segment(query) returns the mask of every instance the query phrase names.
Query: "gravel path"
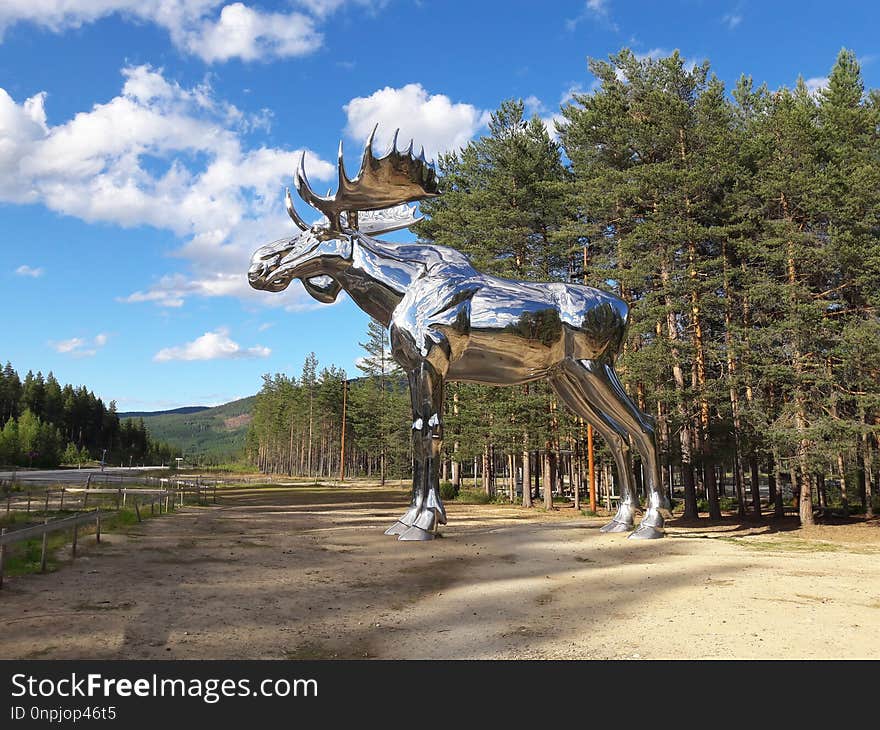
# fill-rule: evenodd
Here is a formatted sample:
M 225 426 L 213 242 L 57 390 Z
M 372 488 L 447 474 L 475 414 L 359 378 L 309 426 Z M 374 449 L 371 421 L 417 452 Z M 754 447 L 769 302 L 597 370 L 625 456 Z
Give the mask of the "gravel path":
M 216 507 L 186 509 L 144 523 L 125 535 L 108 535 L 100 547 L 89 544 L 81 557 L 52 574 L 8 579 L 0 594 L 1 658 L 511 658 L 875 658 L 880 654 L 880 531 L 875 524 L 794 530 L 787 524 L 671 526 L 665 540 L 644 542 L 598 533 L 603 521 L 576 516 L 570 508 L 551 513 L 500 506 L 451 505 L 443 539 L 427 543 L 401 543 L 381 533 L 404 510 L 406 495 L 401 489 L 342 489 L 289 488 L 230 491 Z

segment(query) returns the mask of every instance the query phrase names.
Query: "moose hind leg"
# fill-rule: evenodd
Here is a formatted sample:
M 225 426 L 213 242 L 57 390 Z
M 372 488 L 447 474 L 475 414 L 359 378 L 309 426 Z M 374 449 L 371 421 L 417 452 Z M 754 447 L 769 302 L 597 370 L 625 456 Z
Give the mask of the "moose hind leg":
M 670 515 L 668 499 L 661 489 L 655 432 L 652 420 L 635 405 L 626 393 L 610 363 L 602 361 L 582 360 L 579 365 L 586 376 L 581 379 L 589 397 L 599 410 L 608 414 L 631 437 L 641 457 L 645 472 L 648 501 L 647 508 L 638 528 L 629 536 L 633 539 L 656 539 L 664 536 L 663 528 L 665 517 Z
M 592 405 L 588 399 L 578 376 L 559 374 L 551 380 L 553 388 L 570 409 L 593 425 L 596 430 L 610 448 L 616 464 L 621 486 L 621 497 L 617 512 L 610 522 L 600 529 L 607 533 L 632 531 L 638 506 L 638 499 L 631 477 L 632 470 L 628 443 L 619 425 Z

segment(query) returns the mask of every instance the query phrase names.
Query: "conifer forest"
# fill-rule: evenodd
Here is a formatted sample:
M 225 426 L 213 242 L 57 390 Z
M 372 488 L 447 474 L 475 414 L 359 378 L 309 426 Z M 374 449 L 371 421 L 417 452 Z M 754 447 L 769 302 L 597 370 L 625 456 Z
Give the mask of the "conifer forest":
M 797 511 L 803 525 L 823 511 L 875 513 L 880 463 L 880 91 L 865 89 L 854 53 L 843 49 L 832 65 L 827 87 L 812 92 L 801 79 L 794 88 L 768 89 L 745 74 L 729 89 L 713 75 L 709 63 L 690 65 L 677 53 L 658 59 L 638 58 L 627 48 L 606 60 L 590 60 L 593 87 L 567 102 L 552 123 L 525 114 L 523 101 L 506 100 L 492 116 L 486 135 L 437 160 L 444 195 L 421 204 L 424 220 L 413 228 L 419 240 L 453 247 L 469 255 L 479 270 L 519 280 L 580 282 L 615 293 L 630 305 L 629 335 L 615 366 L 632 398 L 656 420 L 664 486 L 689 518 L 733 509 L 743 516 Z M 336 479 L 339 475 L 406 478 L 410 469 L 410 411 L 405 379 L 390 358 L 387 332 L 374 321 L 364 336 L 359 378 L 309 357 L 300 373 L 267 375 L 258 398 L 247 446 L 248 459 L 264 471 Z M 444 497 L 461 489 L 478 489 L 491 497 L 552 506 L 552 494 L 586 500 L 591 469 L 600 496 L 614 491 L 614 467 L 603 442 L 568 412 L 543 382 L 503 389 L 450 382 L 446 394 Z

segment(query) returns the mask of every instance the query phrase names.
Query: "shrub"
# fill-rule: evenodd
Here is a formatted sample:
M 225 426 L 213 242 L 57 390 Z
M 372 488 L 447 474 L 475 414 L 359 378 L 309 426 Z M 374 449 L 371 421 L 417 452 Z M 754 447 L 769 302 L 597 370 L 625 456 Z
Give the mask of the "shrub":
M 440 482 L 440 495 L 442 500 L 446 501 L 450 501 L 456 498 L 456 492 L 455 487 L 450 481 Z
M 469 504 L 488 504 L 491 500 L 490 496 L 481 490 L 467 489 L 462 489 L 456 497 L 456 501 Z

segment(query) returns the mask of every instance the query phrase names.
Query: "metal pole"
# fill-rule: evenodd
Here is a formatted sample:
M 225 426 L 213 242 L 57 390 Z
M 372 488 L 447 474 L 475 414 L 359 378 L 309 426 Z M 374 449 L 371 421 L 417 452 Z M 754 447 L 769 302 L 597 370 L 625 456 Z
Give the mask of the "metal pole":
M 345 474 L 345 456 L 346 408 L 347 384 L 347 380 L 343 377 L 343 395 L 342 418 L 341 440 L 340 453 L 340 482 L 344 482 Z

